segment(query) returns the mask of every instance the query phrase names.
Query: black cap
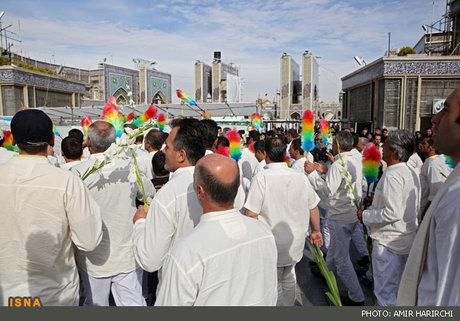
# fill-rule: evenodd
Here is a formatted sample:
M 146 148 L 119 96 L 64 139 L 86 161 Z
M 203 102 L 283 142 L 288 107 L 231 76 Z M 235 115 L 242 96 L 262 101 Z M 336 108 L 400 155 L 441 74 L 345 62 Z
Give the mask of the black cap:
M 14 138 L 17 143 L 33 146 L 43 146 L 49 144 L 53 135 L 52 127 L 53 129 L 53 124 L 50 118 L 43 111 L 36 109 L 27 109 L 17 112 L 10 123 L 11 131 Z

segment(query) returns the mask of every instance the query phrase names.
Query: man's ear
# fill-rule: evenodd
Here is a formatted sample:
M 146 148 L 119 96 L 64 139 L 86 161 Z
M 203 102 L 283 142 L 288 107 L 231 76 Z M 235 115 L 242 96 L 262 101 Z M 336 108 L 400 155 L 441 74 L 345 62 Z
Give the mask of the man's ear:
M 178 163 L 184 163 L 187 159 L 187 154 L 185 150 L 186 149 L 180 149 L 178 153 L 176 155 Z

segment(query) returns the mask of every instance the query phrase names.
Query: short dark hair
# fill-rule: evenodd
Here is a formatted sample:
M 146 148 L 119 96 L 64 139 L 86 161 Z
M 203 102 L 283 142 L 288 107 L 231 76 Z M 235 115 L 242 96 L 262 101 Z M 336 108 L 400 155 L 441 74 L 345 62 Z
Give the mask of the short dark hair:
M 18 148 L 21 150 L 25 151 L 27 154 L 34 155 L 41 153 L 47 150 L 48 146 L 49 145 L 39 146 L 33 146 L 16 142 Z M 33 142 L 34 139 L 31 139 L 30 142 Z
M 229 140 L 224 136 L 219 136 L 217 139 L 217 141 L 216 148 L 220 146 L 227 147 L 231 146 L 230 145 Z
M 268 130 L 266 133 L 266 137 L 274 137 L 275 135 L 275 131 L 273 130 Z
M 251 130 L 248 135 L 247 142 L 247 144 L 252 137 L 253 141 L 257 141 L 260 140 L 260 132 L 256 130 Z
M 266 140 L 265 141 L 265 151 L 270 160 L 274 162 L 283 162 L 286 154 L 286 146 L 284 142 L 281 138 L 277 137 L 273 137 L 275 138 L 270 138 Z
M 432 138 L 433 137 L 427 137 L 423 140 L 426 140 L 428 144 L 432 147 L 434 146 L 434 142 Z
M 236 166 L 237 171 L 233 181 L 229 183 L 225 183 L 221 181 L 206 168 L 203 166 L 197 166 L 195 170 L 196 176 L 198 181 L 194 185 L 201 185 L 210 198 L 218 204 L 227 205 L 233 204 L 235 198 L 237 194 L 240 183 L 240 179 L 239 170 L 238 166 Z
M 209 149 L 213 146 L 214 142 L 218 135 L 218 128 L 217 124 L 214 120 L 210 119 L 202 119 L 201 122 L 204 126 L 205 132 L 204 139 L 205 147 Z
M 298 136 L 298 132 L 295 128 L 291 128 L 287 130 L 287 134 L 293 136 L 291 137 L 296 138 Z
M 169 171 L 165 169 L 165 162 L 166 158 L 165 154 L 161 151 L 157 151 L 152 158 L 152 161 L 151 161 L 154 174 L 157 176 L 163 176 L 168 175 Z
M 163 138 L 163 134 L 157 129 L 151 129 L 145 137 L 145 142 L 148 142 L 151 146 L 153 149 L 160 150 L 164 142 Z
M 301 139 L 294 139 L 291 143 L 292 146 L 294 150 L 299 151 L 302 155 L 304 154 L 304 150 L 302 148 L 302 144 Z
M 162 132 L 163 144 L 165 142 L 169 135 L 169 133 L 167 132 L 162 131 L 164 132 Z
M 261 151 L 263 153 L 265 150 L 265 142 L 264 140 L 260 140 L 256 142 L 255 141 L 254 148 L 254 152 Z
M 67 159 L 80 159 L 82 155 L 82 141 L 75 137 L 67 136 L 69 137 L 64 138 L 61 143 L 61 149 L 64 155 Z
M 352 133 L 353 139 L 353 147 L 356 147 L 358 145 L 359 141 L 359 135 L 356 133 Z
M 78 129 L 74 128 L 75 129 L 71 129 L 68 134 L 68 137 L 73 137 L 83 142 L 84 136 L 82 132 Z
M 189 161 L 194 166 L 198 160 L 205 155 L 205 145 L 203 141 L 204 132 L 205 132 L 204 126 L 199 120 L 192 118 L 180 118 L 178 119 L 174 119 L 171 124 L 172 128 L 179 127 L 177 133 L 173 142 L 174 148 L 177 150 L 183 149 L 186 151 L 187 157 Z

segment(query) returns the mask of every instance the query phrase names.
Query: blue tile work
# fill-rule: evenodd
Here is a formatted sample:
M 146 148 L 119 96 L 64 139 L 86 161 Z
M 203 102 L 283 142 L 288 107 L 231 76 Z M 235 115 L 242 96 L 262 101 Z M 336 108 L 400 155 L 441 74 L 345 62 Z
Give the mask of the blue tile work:
M 138 103 L 138 94 L 137 81 L 139 77 L 139 72 L 136 70 L 121 67 L 105 64 L 104 65 L 104 71 L 105 93 L 105 101 L 115 93 L 115 91 L 121 87 L 127 90 L 126 85 L 125 78 L 125 74 L 127 79 L 133 93 L 133 100 Z
M 460 61 L 457 60 L 453 61 L 387 61 L 382 60 L 375 65 L 369 68 L 355 74 L 346 79 L 346 76 L 342 80 L 342 88 L 346 89 L 383 76 L 402 75 L 412 76 L 421 75 L 456 75 L 460 77 Z
M 460 61 L 433 62 L 384 62 L 384 74 L 387 75 L 460 75 Z
M 147 70 L 147 80 L 148 78 L 147 94 L 148 102 L 151 103 L 155 94 L 160 90 L 166 98 L 168 103 L 171 103 L 172 101 L 171 75 L 170 74 L 157 71 L 153 70 Z
M 35 73 L 31 73 L 26 71 L 19 68 L 0 70 L 0 83 L 12 83 L 45 88 L 54 89 L 70 92 L 85 94 L 86 90 L 85 85 L 73 82 L 68 81 L 63 79 L 58 79 L 52 76 L 50 78 L 47 74 L 40 75 Z

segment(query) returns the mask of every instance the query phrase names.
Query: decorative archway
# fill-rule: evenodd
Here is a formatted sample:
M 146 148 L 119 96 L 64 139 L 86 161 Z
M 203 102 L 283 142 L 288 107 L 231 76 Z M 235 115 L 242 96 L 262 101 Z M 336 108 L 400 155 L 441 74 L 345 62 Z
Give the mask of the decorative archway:
M 127 91 L 123 88 L 121 87 L 117 89 L 114 94 L 113 97 L 115 97 L 116 101 L 118 105 L 123 105 L 128 103 L 128 98 L 127 100 L 128 95 Z
M 300 120 L 301 118 L 300 114 L 297 112 L 295 112 L 291 114 L 291 119 L 296 120 Z
M 167 98 L 162 91 L 157 91 L 154 95 L 152 100 L 152 104 L 167 104 Z

